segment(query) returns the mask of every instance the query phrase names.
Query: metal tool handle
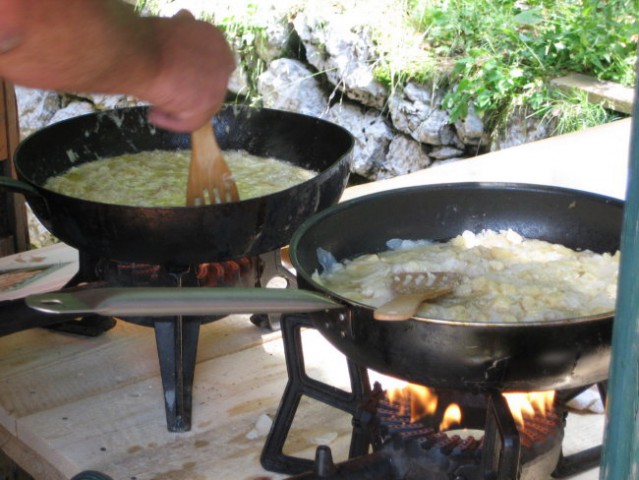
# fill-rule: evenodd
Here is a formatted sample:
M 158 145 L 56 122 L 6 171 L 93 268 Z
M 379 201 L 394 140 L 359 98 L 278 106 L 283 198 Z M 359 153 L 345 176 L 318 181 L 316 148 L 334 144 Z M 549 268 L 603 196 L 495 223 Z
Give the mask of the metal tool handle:
M 317 293 L 295 289 L 259 288 L 151 287 L 130 287 L 128 288 L 99 288 L 81 291 L 67 292 L 57 292 L 32 295 L 26 298 L 27 305 L 37 310 L 48 313 L 71 314 L 84 314 L 89 313 L 114 316 L 120 315 L 151 316 L 186 316 L 264 313 L 298 313 L 340 308 L 341 305 Z

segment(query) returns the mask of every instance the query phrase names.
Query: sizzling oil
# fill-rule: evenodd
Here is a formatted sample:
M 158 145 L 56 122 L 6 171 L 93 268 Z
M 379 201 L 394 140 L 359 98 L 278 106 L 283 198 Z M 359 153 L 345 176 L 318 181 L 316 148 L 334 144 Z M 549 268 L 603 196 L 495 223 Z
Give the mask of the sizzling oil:
M 191 154 L 190 150 L 174 151 L 155 150 L 107 158 L 85 163 L 72 168 L 63 174 L 48 179 L 44 187 L 54 191 L 78 198 L 105 203 L 134 206 L 157 207 L 186 206 L 186 188 Z M 242 200 L 262 196 L 286 189 L 310 179 L 318 173 L 287 162 L 273 158 L 259 157 L 240 150 L 226 150 L 223 154 L 232 172 Z

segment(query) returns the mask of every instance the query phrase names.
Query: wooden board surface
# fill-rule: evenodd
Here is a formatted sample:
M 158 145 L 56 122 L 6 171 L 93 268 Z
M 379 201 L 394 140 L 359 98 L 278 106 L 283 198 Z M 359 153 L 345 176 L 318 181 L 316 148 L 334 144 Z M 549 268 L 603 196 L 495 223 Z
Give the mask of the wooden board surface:
M 0 339 L 0 418 L 6 451 L 38 478 L 67 479 L 84 470 L 98 470 L 117 479 L 155 480 L 174 479 L 280 479 L 286 476 L 265 471 L 258 462 L 266 432 L 255 432 L 257 422 L 263 415 L 274 417 L 287 378 L 280 333 L 266 332 L 252 325 L 246 316 L 235 316 L 202 327 L 194 389 L 192 432 L 171 434 L 166 428 L 161 384 L 153 334 L 150 329 L 122 322 L 101 337 L 88 339 L 42 330 L 31 330 Z M 337 461 L 346 459 L 351 422 L 347 415 L 306 399 L 300 408 L 288 448 L 292 454 L 311 458 L 318 444 L 327 442 L 333 448 Z M 346 389 L 348 382 L 344 360 L 316 331 L 308 330 L 303 333 L 308 371 L 314 377 Z M 577 434 L 573 436 L 574 450 L 597 440 L 602 430 L 603 415 L 574 416 Z M 597 478 L 595 473 L 577 478 Z
M 258 463 L 265 432 L 252 439 L 250 435 L 262 415 L 274 415 L 286 382 L 282 343 L 278 333 L 263 331 L 252 325 L 246 315 L 225 319 L 202 327 L 194 386 L 193 429 L 186 433 L 169 433 L 166 428 L 162 389 L 154 337 L 151 329 L 122 322 L 101 337 L 88 339 L 41 330 L 28 331 L 0 339 L 0 419 L 5 435 L 10 434 L 55 468 L 57 476 L 67 479 L 85 469 L 96 469 L 116 478 L 156 479 L 165 478 L 250 478 L 266 474 Z M 346 438 L 349 433 L 349 420 L 329 413 L 320 423 Z M 313 438 L 322 436 L 315 425 L 298 439 L 299 449 L 307 450 L 309 458 L 314 450 Z M 331 376 L 331 366 L 323 359 L 324 368 L 315 372 Z M 315 332 L 308 332 L 316 346 L 324 341 Z M 345 373 L 336 372 L 335 379 L 346 381 Z

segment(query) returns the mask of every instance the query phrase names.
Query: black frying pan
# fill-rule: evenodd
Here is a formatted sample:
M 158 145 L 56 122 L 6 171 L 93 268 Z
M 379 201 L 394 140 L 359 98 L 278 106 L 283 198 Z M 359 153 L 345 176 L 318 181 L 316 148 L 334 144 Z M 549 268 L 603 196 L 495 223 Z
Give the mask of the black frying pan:
M 297 271 L 299 287 L 319 292 L 349 307 L 344 309 L 311 314 L 316 326 L 338 349 L 361 365 L 431 387 L 479 390 L 490 389 L 530 391 L 584 386 L 607 379 L 613 319 L 611 315 L 557 321 L 516 324 L 462 323 L 423 318 L 397 322 L 383 322 L 373 319 L 373 309 L 337 296 L 311 280 L 312 272 L 321 269 L 317 254 L 318 247 L 329 251 L 339 260 L 386 249 L 386 241 L 392 238 L 448 240 L 466 230 L 477 232 L 486 229 L 500 230 L 510 228 L 525 236 L 562 244 L 574 249 L 589 249 L 599 253 L 619 250 L 623 204 L 618 200 L 569 189 L 526 185 L 470 183 L 419 187 L 385 192 L 343 203 L 313 216 L 296 231 L 290 246 L 291 259 Z
M 104 157 L 155 149 L 185 149 L 190 147 L 190 136 L 159 130 L 146 121 L 146 107 L 122 109 L 81 116 L 52 125 L 34 133 L 18 146 L 14 158 L 19 181 L 1 177 L 0 185 L 24 194 L 37 217 L 50 232 L 64 242 L 80 250 L 102 258 L 169 265 L 185 265 L 257 255 L 286 245 L 295 229 L 310 215 L 335 203 L 339 198 L 347 182 L 353 138 L 344 128 L 320 119 L 282 111 L 228 105 L 212 121 L 221 148 L 246 150 L 255 155 L 277 157 L 320 172 L 318 176 L 286 190 L 269 195 L 233 203 L 200 207 L 153 208 L 124 206 L 88 201 L 59 194 L 42 187 L 47 179 L 68 170 L 71 166 Z
M 85 291 L 78 295 L 57 293 L 37 295 L 28 299 L 29 305 L 40 310 L 59 313 L 144 314 L 139 309 L 148 309 L 147 314 L 214 314 L 307 311 L 318 330 L 343 353 L 362 366 L 427 386 L 447 389 L 525 391 L 575 388 L 603 381 L 607 378 L 610 355 L 613 316 L 609 314 L 593 317 L 521 323 L 485 323 L 459 322 L 417 317 L 404 321 L 390 322 L 375 320 L 373 308 L 339 296 L 313 281 L 313 272 L 322 270 L 317 253 L 318 247 L 331 252 L 338 260 L 386 250 L 386 242 L 391 238 L 447 240 L 467 230 L 478 232 L 484 229 L 500 230 L 510 228 L 525 236 L 562 244 L 573 249 L 589 249 L 599 253 L 615 251 L 619 249 L 623 205 L 621 201 L 593 194 L 561 188 L 514 184 L 461 183 L 408 188 L 370 195 L 331 207 L 309 218 L 293 235 L 290 245 L 290 256 L 297 273 L 298 290 L 285 291 L 222 289 L 133 289 Z M 306 303 L 298 308 L 293 306 L 294 302 Z

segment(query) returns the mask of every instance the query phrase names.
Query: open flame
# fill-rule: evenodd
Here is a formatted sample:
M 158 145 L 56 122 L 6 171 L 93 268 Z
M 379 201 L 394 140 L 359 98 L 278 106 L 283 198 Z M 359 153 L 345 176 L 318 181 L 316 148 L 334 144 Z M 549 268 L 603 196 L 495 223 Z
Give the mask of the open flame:
M 424 386 L 408 383 L 402 388 L 395 388 L 387 390 L 387 396 L 390 403 L 396 403 L 400 405 L 400 414 L 406 414 L 410 413 L 411 418 L 411 422 L 415 422 L 423 417 L 427 415 L 434 415 L 436 411 L 438 403 L 438 399 L 434 391 Z M 410 399 L 410 412 L 404 411 L 405 399 Z
M 555 391 L 542 391 L 538 392 L 516 393 L 503 393 L 514 419 L 518 426 L 523 428 L 525 424 L 525 417 L 532 417 L 537 414 L 544 416 L 551 409 L 554 402 L 555 395 Z
M 439 426 L 439 431 L 444 431 L 450 429 L 452 426 L 460 424 L 462 419 L 462 413 L 461 409 L 458 404 L 453 403 L 448 406 L 444 412 L 443 419 Z
M 424 386 L 407 383 L 387 389 L 386 395 L 390 403 L 399 406 L 401 414 L 410 414 L 411 422 L 415 422 L 428 415 L 434 415 L 438 407 L 438 396 L 434 390 Z M 531 418 L 536 415 L 545 416 L 552 408 L 555 396 L 555 391 L 542 391 L 522 393 L 516 392 L 503 394 L 515 421 L 521 429 L 525 426 L 525 417 Z M 439 431 L 445 431 L 456 425 L 461 424 L 462 418 L 462 411 L 459 405 L 452 403 L 446 407 L 442 421 L 439 427 Z M 410 408 L 410 412 L 404 411 Z

